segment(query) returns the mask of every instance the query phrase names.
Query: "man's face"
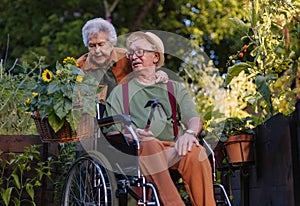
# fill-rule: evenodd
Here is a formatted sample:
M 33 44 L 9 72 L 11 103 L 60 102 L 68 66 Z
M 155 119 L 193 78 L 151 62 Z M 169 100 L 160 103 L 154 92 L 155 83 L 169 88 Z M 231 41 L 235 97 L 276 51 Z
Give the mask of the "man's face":
M 113 49 L 113 45 L 109 42 L 107 35 L 105 32 L 101 32 L 94 34 L 89 37 L 88 45 L 89 55 L 91 63 L 100 67 L 102 67 L 107 66 L 108 60 L 110 56 Z
M 138 39 L 131 44 L 129 49 L 129 53 L 131 53 L 130 59 L 132 66 L 133 70 L 136 71 L 147 68 L 151 68 L 155 69 L 156 67 L 156 63 L 157 63 L 159 59 L 159 55 L 158 53 L 153 51 L 152 46 L 146 39 Z

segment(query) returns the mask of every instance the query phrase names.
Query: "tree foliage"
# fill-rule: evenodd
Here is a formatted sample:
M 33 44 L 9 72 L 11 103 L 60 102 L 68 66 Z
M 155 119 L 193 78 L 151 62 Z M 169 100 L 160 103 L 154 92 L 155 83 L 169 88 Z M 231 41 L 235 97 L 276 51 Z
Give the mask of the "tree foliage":
M 73 56 L 78 57 L 87 50 L 83 45 L 81 35 L 81 29 L 85 22 L 91 18 L 100 17 L 111 19 L 116 28 L 119 35 L 141 29 L 152 29 L 168 31 L 196 40 L 199 44 L 203 43 L 205 39 L 210 40 L 210 44 L 224 42 L 228 44 L 234 31 L 227 23 L 227 18 L 235 16 L 242 17 L 242 4 L 234 0 L 218 1 L 220 0 L 209 1 L 203 0 L 199 1 L 195 0 L 190 1 L 186 0 L 143 0 L 139 1 L 133 0 L 124 1 L 114 0 L 104 0 L 100 1 L 90 0 L 68 0 L 63 2 L 58 0 L 49 1 L 43 0 L 33 0 L 29 3 L 25 0 L 0 0 L 0 26 L 1 30 L 0 37 L 0 43 L 1 59 L 5 60 L 5 67 L 8 68 L 15 59 L 33 60 L 33 52 L 40 56 L 46 56 L 46 60 L 50 65 L 66 56 Z M 223 53 L 230 52 L 222 50 Z M 217 51 L 217 46 L 213 48 Z
M 130 0 L 123 1 L 119 0 L 67 0 L 63 2 L 58 0 L 49 1 L 43 0 L 33 0 L 29 3 L 25 0 L 0 0 L 0 47 L 3 69 L 8 70 L 16 59 L 26 60 L 30 62 L 38 56 L 45 56 L 47 64 L 54 65 L 56 61 L 60 61 L 67 56 L 78 57 L 87 51 L 82 42 L 81 29 L 85 22 L 91 18 L 102 17 L 112 21 L 119 35 L 141 29 L 145 30 L 150 29 L 167 31 L 183 36 L 203 49 L 211 60 L 209 67 L 217 67 L 218 71 L 212 68 L 215 74 L 226 72 L 229 66 L 240 61 L 245 63 L 234 66 L 240 70 L 231 70 L 230 77 L 238 76 L 245 66 L 258 69 L 262 76 L 253 81 L 264 93 L 255 93 L 256 97 L 247 103 L 260 102 L 262 96 L 267 104 L 272 104 L 277 107 L 282 101 L 268 100 L 269 96 L 276 95 L 275 89 L 280 86 L 282 90 L 286 89 L 286 80 L 276 75 L 268 75 L 282 73 L 293 65 L 293 74 L 297 69 L 299 53 L 292 51 L 299 51 L 299 4 L 295 1 L 275 0 L 246 0 L 242 1 L 230 0 Z M 196 85 L 199 90 L 203 89 L 203 85 L 199 85 L 199 77 L 203 77 L 203 72 L 197 71 L 197 65 L 182 71 L 182 60 L 174 59 L 167 56 L 168 62 L 167 68 L 182 72 L 186 79 Z M 269 89 L 266 83 L 273 81 L 273 77 L 277 78 L 277 84 Z M 205 106 L 198 104 L 200 108 L 207 112 L 209 107 L 208 100 Z M 239 78 L 249 77 L 249 73 L 243 72 Z M 204 93 L 195 95 L 201 101 L 200 97 L 207 98 Z M 219 86 L 215 84 L 211 91 L 217 91 Z M 217 79 L 207 75 L 207 79 Z M 187 73 L 195 75 L 190 78 Z M 245 104 L 240 98 L 241 105 Z M 219 78 L 218 83 L 224 81 Z M 242 45 L 247 45 L 246 50 Z M 292 15 L 289 11 L 295 11 Z M 281 100 L 286 97 L 280 96 Z

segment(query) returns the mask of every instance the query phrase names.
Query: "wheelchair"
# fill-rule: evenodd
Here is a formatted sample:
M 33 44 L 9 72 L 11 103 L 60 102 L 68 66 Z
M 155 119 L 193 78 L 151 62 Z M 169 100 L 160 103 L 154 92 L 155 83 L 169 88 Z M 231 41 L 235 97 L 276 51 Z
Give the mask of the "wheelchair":
M 140 169 L 137 155 L 140 147 L 138 139 L 131 125 L 132 123 L 129 115 L 118 114 L 118 115 L 97 119 L 99 127 L 97 133 L 96 138 L 93 138 L 93 147 L 96 149 L 86 152 L 77 159 L 70 169 L 65 181 L 61 204 L 63 206 L 82 206 L 128 206 L 129 197 L 136 201 L 136 205 L 151 206 L 160 206 L 157 190 L 152 183 L 147 182 Z M 120 134 L 108 136 L 103 133 L 101 129 L 115 124 L 119 124 L 132 135 L 133 141 L 129 143 L 124 135 Z M 219 196 L 216 200 L 216 205 L 226 205 L 231 206 L 230 201 L 222 184 L 214 184 L 214 192 Z M 208 149 L 211 154 L 214 154 L 212 149 L 202 137 L 200 142 Z M 215 170 L 213 165 L 213 174 L 215 174 Z M 213 164 L 214 166 L 214 156 L 213 159 Z
M 98 134 L 94 141 L 94 146 L 99 149 L 86 152 L 82 156 L 78 158 L 72 166 L 66 178 L 62 198 L 62 205 L 65 206 L 81 205 L 88 206 L 123 206 L 127 205 L 129 194 L 137 203 L 137 205 L 149 205 L 160 206 L 157 192 L 153 184 L 147 182 L 145 177 L 143 176 L 139 167 L 137 155 L 139 148 L 139 141 L 131 125 L 131 120 L 129 115 L 116 115 L 114 116 L 98 119 L 98 126 L 99 124 Z M 124 136 L 120 134 L 107 137 L 107 139 L 100 129 L 114 124 L 120 124 L 126 128 L 133 137 L 133 142 L 129 144 Z M 130 166 L 126 166 L 132 171 L 124 171 L 124 162 L 118 160 L 119 156 L 126 154 L 130 157 Z M 103 154 L 110 154 L 115 157 L 112 161 Z M 119 149 L 123 151 L 117 154 Z M 132 159 L 136 162 L 132 165 Z

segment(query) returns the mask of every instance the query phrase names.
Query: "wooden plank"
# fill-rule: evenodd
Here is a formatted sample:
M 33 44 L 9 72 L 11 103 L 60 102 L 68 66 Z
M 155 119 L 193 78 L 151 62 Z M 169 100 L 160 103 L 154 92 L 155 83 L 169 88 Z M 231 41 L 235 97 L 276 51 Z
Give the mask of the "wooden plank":
M 5 153 L 13 152 L 20 153 L 24 151 L 24 147 L 36 144 L 42 144 L 42 143 L 39 136 L 35 135 L 0 135 L 0 149 Z

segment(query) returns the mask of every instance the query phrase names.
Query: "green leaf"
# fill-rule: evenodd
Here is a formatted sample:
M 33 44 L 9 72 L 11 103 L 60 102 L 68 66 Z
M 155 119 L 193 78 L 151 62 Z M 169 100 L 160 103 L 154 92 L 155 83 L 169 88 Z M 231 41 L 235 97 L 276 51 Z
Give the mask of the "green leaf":
M 80 69 L 77 67 L 73 65 L 70 66 L 71 72 L 72 74 L 84 76 L 84 72 Z
M 62 119 L 69 113 L 72 108 L 72 102 L 67 98 L 61 98 L 61 96 L 59 95 L 57 96 L 55 96 L 53 103 L 54 104 L 53 107 L 56 114 L 60 119 Z
M 22 188 L 21 187 L 19 179 L 19 176 L 16 174 L 12 174 L 11 176 L 13 177 L 14 181 L 15 184 L 18 189 Z
M 76 85 L 72 84 L 73 85 L 65 85 L 65 86 L 61 88 L 61 90 L 63 94 L 63 96 L 68 97 L 70 99 L 74 99 L 72 98 L 76 97 L 77 93 L 77 90 Z
M 8 206 L 10 202 L 12 190 L 13 190 L 13 187 L 10 187 L 1 191 L 1 196 L 3 200 L 5 205 Z
M 55 82 L 51 82 L 48 86 L 47 90 L 48 94 L 51 94 L 59 91 L 60 89 L 59 85 Z
M 83 78 L 83 82 L 81 84 L 77 84 L 77 86 L 80 91 L 81 92 L 85 95 L 92 96 L 92 95 L 94 96 L 95 95 L 97 91 L 99 86 L 98 86 L 99 84 L 97 80 L 93 77 L 89 75 L 85 75 Z
M 48 120 L 50 125 L 56 133 L 60 128 L 62 128 L 63 125 L 65 121 L 65 119 L 62 119 L 62 120 L 57 117 L 53 112 L 52 115 L 51 113 L 48 117 Z
M 33 199 L 34 201 L 34 189 L 32 184 L 28 183 L 26 185 L 26 190 L 32 201 Z
M 37 180 L 36 182 L 35 180 L 34 186 L 38 187 L 42 186 L 42 183 L 41 182 Z
M 248 32 L 249 28 L 242 20 L 236 17 L 232 17 L 234 18 L 229 18 L 229 21 L 233 23 L 236 27 L 246 33 Z
M 253 0 L 252 5 L 253 7 L 252 8 L 251 23 L 251 27 L 254 28 L 256 26 L 257 20 L 259 16 L 258 15 L 259 8 L 259 4 L 258 0 Z
M 77 127 L 79 124 L 81 120 L 82 114 L 81 115 L 81 110 L 77 109 L 79 110 L 72 110 L 72 111 L 66 118 L 66 119 L 69 123 L 72 129 L 72 131 L 76 131 Z
M 95 96 L 84 96 L 86 97 L 82 99 L 83 101 L 83 112 L 87 113 L 93 116 L 96 116 L 96 101 Z
M 267 82 L 267 77 L 265 77 L 260 75 L 256 77 L 255 82 L 257 88 L 259 93 L 261 94 L 263 98 L 266 102 L 269 107 L 271 106 L 270 97 L 270 92 L 271 94 L 269 86 Z
M 225 85 L 227 86 L 231 81 L 234 77 L 238 76 L 240 72 L 247 69 L 251 67 L 251 65 L 247 63 L 241 62 L 239 63 L 238 63 L 228 68 L 228 72 L 226 76 Z
M 21 202 L 17 197 L 13 197 L 13 201 L 15 206 L 21 206 Z

